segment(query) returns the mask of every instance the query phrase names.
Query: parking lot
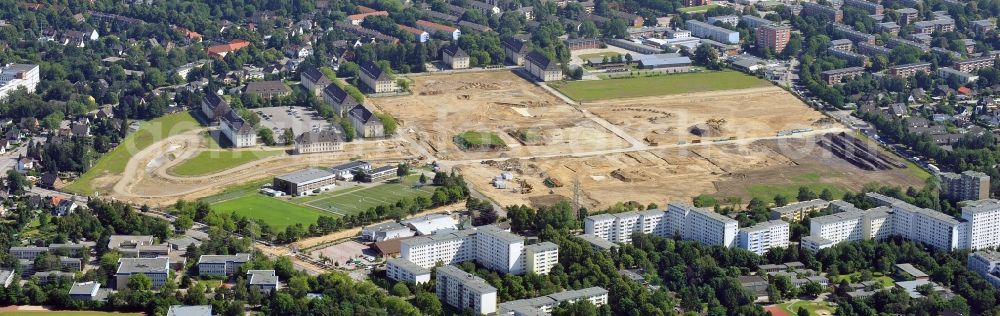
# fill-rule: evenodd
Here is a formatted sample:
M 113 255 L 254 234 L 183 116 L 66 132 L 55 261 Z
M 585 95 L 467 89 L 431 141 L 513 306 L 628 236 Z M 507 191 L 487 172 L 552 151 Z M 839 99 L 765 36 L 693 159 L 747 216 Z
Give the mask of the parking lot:
M 316 131 L 332 127 L 333 126 L 317 114 L 317 112 L 309 108 L 295 106 L 297 107 L 272 107 L 253 109 L 261 118 L 260 123 L 262 127 L 272 129 L 275 135 L 276 141 L 282 142 L 283 133 L 285 128 L 292 128 L 295 135 L 299 135 L 307 131 Z

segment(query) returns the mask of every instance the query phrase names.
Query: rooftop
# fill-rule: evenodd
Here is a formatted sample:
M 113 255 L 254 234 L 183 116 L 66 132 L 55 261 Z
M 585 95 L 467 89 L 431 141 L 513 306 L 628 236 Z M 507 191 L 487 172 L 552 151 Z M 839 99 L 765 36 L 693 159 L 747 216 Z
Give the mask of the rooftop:
M 198 264 L 205 263 L 209 264 L 216 263 L 237 262 L 244 263 L 250 260 L 250 253 L 239 253 L 234 255 L 203 255 L 199 257 Z
M 451 216 L 444 214 L 430 214 L 427 215 L 400 221 L 400 223 L 409 226 L 422 235 L 427 235 L 441 229 L 456 229 L 456 221 Z
M 167 316 L 212 316 L 212 305 L 194 305 L 190 306 L 184 305 L 171 305 L 166 315 Z
M 965 213 L 976 214 L 986 212 L 994 212 L 1000 210 L 1000 200 L 992 199 L 984 199 L 986 200 L 969 201 L 965 201 L 966 205 L 962 208 L 962 212 Z
M 614 243 L 607 240 L 602 239 L 590 234 L 583 234 L 575 236 L 590 243 L 594 247 L 604 250 L 609 250 L 618 247 L 618 245 Z
M 143 274 L 160 273 L 165 274 L 169 272 L 169 259 L 166 257 L 160 257 L 156 258 L 123 258 L 119 259 L 119 266 L 117 270 L 117 274 L 122 274 L 145 273 Z
M 524 241 L 524 238 L 510 232 L 503 230 L 496 226 L 492 225 L 488 225 L 486 226 L 478 227 L 479 234 L 485 234 L 502 240 L 509 243 L 520 243 Z
M 253 285 L 276 285 L 278 282 L 278 278 L 275 274 L 275 270 L 250 270 L 246 273 L 249 277 L 248 284 Z
M 396 266 L 403 270 L 415 275 L 430 274 L 431 271 L 416 264 L 408 260 L 401 258 L 394 258 L 387 260 L 386 264 Z
M 559 248 L 557 244 L 550 242 L 544 242 L 525 246 L 525 251 L 530 250 L 534 252 L 538 252 L 558 250 Z
M 69 295 L 82 295 L 95 296 L 101 284 L 97 282 L 84 282 L 82 283 L 74 283 L 69 291 Z
M 483 279 L 462 270 L 454 266 L 447 265 L 436 268 L 436 271 L 439 278 L 443 276 L 459 282 L 467 289 L 471 289 L 476 292 L 483 293 L 497 292 L 497 289 L 490 285 Z
M 740 231 L 750 232 L 754 232 L 771 229 L 771 228 L 781 226 L 788 226 L 788 223 L 780 220 L 769 220 L 771 221 L 762 222 L 755 225 L 749 227 L 741 228 Z
M 922 271 L 918 269 L 911 264 L 907 263 L 894 265 L 899 269 L 915 278 L 925 278 L 929 276 Z
M 276 179 L 293 183 L 304 183 L 318 180 L 334 176 L 334 174 L 328 171 L 319 169 L 311 168 L 283 175 L 276 177 Z

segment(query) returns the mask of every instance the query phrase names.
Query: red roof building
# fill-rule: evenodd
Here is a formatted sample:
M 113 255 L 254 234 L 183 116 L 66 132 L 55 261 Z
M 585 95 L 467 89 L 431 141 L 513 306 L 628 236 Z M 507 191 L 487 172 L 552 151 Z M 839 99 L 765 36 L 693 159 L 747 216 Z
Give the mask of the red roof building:
M 230 43 L 226 44 L 212 46 L 207 49 L 209 55 L 212 57 L 220 60 L 224 58 L 228 53 L 236 51 L 249 46 L 250 42 L 244 40 L 238 39 L 233 39 Z

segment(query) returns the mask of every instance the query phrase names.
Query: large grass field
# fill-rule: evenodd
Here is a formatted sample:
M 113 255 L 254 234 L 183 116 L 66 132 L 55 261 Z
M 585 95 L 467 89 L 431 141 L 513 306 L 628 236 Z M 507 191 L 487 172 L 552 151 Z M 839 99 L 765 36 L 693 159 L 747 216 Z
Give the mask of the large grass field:
M 550 83 L 550 86 L 576 101 L 591 101 L 611 99 L 654 96 L 712 91 L 750 88 L 768 86 L 768 82 L 764 80 L 738 72 L 737 71 L 717 71 L 663 75 L 657 76 L 616 79 L 557 82 Z
M 291 203 L 275 198 L 255 193 L 253 193 L 233 199 L 211 205 L 212 209 L 217 212 L 228 213 L 234 213 L 254 219 L 260 219 L 277 230 L 284 230 L 287 226 L 299 223 L 306 225 L 316 222 L 320 216 L 328 216 L 335 217 L 335 214 L 326 212 L 316 209 Z
M 0 315 L 9 316 L 23 316 L 28 315 L 33 316 L 37 315 L 56 316 L 140 316 L 144 314 L 140 313 L 124 313 L 110 312 L 88 311 L 10 311 L 8 312 L 0 312 Z
M 714 4 L 710 4 L 706 5 L 689 7 L 686 7 L 677 9 L 677 11 L 684 13 L 696 12 L 705 11 L 714 7 L 718 7 L 720 5 Z
M 338 217 L 359 213 L 379 205 L 391 204 L 402 199 L 420 196 L 430 196 L 435 188 L 431 186 L 416 186 L 420 175 L 410 175 L 400 181 L 392 181 L 370 187 L 363 186 L 341 187 L 319 194 L 305 197 L 277 198 L 262 195 L 256 192 L 266 182 L 262 181 L 245 184 L 229 189 L 218 195 L 201 200 L 211 205 L 214 211 L 239 214 L 251 218 L 263 220 L 277 230 L 282 230 L 289 225 L 300 223 L 304 225 L 315 223 L 320 216 Z
M 126 165 L 134 154 L 158 141 L 170 136 L 175 135 L 199 128 L 200 124 L 187 112 L 180 112 L 161 117 L 141 124 L 138 130 L 127 136 L 120 145 L 97 160 L 93 167 L 71 184 L 65 187 L 65 190 L 82 195 L 92 195 L 95 191 L 91 183 L 96 178 L 105 174 L 119 174 L 123 172 Z
M 180 176 L 196 176 L 210 174 L 236 167 L 254 161 L 284 154 L 284 150 L 245 151 L 223 150 L 215 151 L 202 151 L 190 159 L 175 166 L 171 169 L 171 173 Z

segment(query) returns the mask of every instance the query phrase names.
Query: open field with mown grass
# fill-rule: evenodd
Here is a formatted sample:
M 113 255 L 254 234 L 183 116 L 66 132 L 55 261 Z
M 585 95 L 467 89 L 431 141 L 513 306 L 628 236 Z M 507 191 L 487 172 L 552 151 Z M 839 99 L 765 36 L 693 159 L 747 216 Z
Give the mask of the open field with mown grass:
M 283 155 L 284 150 L 274 150 L 252 151 L 241 150 L 237 151 L 233 150 L 214 150 L 212 151 L 203 151 L 191 158 L 173 167 L 170 171 L 172 174 L 180 176 L 195 176 L 211 174 L 239 166 L 254 161 L 271 157 Z
M 577 101 L 592 101 L 614 99 L 643 97 L 689 93 L 725 90 L 745 89 L 770 86 L 767 81 L 735 71 L 717 71 L 661 75 L 645 77 L 636 77 L 617 79 L 554 82 L 549 85 L 569 97 Z

